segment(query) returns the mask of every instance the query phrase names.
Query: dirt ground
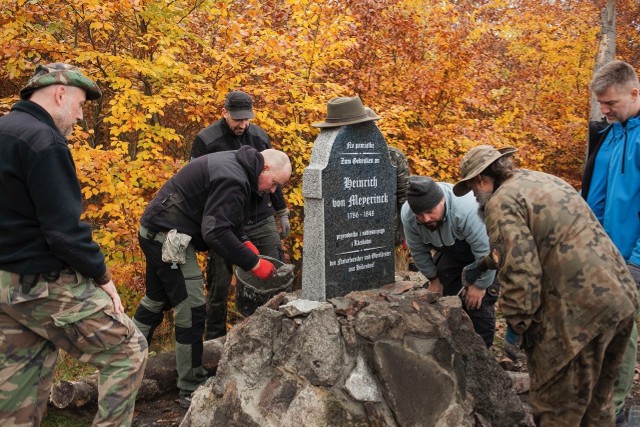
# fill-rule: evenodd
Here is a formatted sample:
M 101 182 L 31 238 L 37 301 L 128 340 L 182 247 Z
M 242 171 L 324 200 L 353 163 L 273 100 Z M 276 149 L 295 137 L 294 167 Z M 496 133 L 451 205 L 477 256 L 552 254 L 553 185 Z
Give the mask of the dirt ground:
M 178 405 L 178 395 L 177 391 L 168 393 L 151 402 L 137 402 L 134 415 L 133 427 L 171 427 L 179 425 L 187 411 Z M 96 407 L 92 406 L 74 410 L 70 409 L 60 410 L 51 405 L 49 405 L 46 417 L 42 425 L 44 427 L 80 427 L 91 426 L 91 422 L 96 412 Z

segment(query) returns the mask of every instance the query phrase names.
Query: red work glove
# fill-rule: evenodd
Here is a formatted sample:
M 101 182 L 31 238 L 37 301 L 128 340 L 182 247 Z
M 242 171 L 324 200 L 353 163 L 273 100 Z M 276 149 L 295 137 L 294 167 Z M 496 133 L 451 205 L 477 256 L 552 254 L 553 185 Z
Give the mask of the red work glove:
M 255 255 L 259 255 L 259 252 L 255 245 L 250 241 L 246 241 L 245 240 L 244 245 L 252 251 Z
M 276 275 L 276 269 L 274 265 L 270 262 L 262 258 L 260 258 L 258 263 L 257 268 L 252 269 L 251 273 L 258 278 L 262 280 L 267 280 Z

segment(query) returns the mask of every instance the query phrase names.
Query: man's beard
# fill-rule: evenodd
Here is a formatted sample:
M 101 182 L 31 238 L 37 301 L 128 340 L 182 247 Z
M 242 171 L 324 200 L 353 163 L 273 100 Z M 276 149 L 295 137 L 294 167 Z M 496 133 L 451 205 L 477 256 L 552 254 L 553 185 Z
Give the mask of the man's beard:
M 422 225 L 423 225 L 429 229 L 431 231 L 436 231 L 440 226 L 443 222 L 443 220 L 438 220 L 440 221 L 434 221 L 427 223 L 422 223 Z
M 478 209 L 478 213 L 480 217 L 484 220 L 485 216 L 485 209 L 486 205 L 491 197 L 493 193 L 492 191 L 488 192 L 481 191 L 479 190 L 475 195 L 477 201 L 479 206 Z
M 71 114 L 70 109 L 68 105 L 64 105 L 57 113 L 54 118 L 54 122 L 59 131 L 67 138 L 73 133 L 73 128 L 75 124 L 75 120 L 71 119 Z

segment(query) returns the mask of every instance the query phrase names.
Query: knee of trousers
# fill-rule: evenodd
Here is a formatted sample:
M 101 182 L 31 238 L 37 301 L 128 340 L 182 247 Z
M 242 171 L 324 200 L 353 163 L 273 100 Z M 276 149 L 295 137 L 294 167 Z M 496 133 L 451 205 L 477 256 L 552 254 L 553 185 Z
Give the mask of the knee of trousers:
M 491 325 L 495 328 L 496 317 L 495 314 L 494 306 L 482 306 L 478 309 L 474 310 L 465 310 L 474 323 L 478 322 L 484 324 Z
M 163 310 L 156 311 L 152 310 L 141 304 L 138 308 L 134 316 L 134 320 L 144 325 L 151 326 L 155 326 L 161 323 L 163 319 Z
M 180 325 L 176 324 L 175 330 L 176 332 L 176 341 L 181 344 L 193 344 L 202 340 L 202 337 L 204 333 L 206 316 L 206 307 L 204 306 L 195 307 L 191 308 L 191 325 L 182 324 Z
M 142 299 L 140 303 L 141 307 L 145 307 L 149 311 L 159 313 L 167 309 L 168 301 L 156 301 L 151 299 L 145 295 Z

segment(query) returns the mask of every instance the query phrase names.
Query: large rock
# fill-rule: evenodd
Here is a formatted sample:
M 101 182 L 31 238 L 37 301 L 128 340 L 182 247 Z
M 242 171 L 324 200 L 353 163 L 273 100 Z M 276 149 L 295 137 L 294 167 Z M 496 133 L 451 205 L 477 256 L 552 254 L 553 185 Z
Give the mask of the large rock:
M 525 426 L 532 425 L 509 377 L 487 350 L 481 338 L 473 332 L 473 328 L 457 297 L 440 297 L 402 282 L 376 290 L 353 292 L 347 296 L 322 303 L 278 297 L 285 304 L 279 306 L 272 300 L 229 332 L 216 375 L 194 393 L 193 402 L 182 423 L 182 427 L 227 426 L 340 426 L 344 425 L 401 426 Z

